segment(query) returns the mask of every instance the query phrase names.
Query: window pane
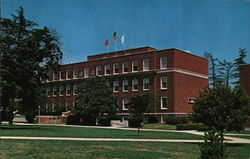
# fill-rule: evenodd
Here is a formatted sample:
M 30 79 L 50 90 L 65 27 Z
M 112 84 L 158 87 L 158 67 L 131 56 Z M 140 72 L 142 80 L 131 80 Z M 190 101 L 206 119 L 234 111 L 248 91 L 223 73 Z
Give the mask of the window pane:
M 134 61 L 133 60 L 132 65 L 133 70 L 131 71 L 138 71 L 138 61 Z
M 160 65 L 161 69 L 163 69 L 167 68 L 167 58 L 166 57 L 162 57 L 160 61 L 161 67 Z
M 161 89 L 167 89 L 167 77 L 162 77 L 161 80 Z
M 143 69 L 144 71 L 149 70 L 149 59 L 144 59 L 143 62 Z
M 168 101 L 167 97 L 161 97 L 161 109 L 167 109 L 168 107 Z
M 123 72 L 128 72 L 128 63 L 126 62 L 124 63 L 123 64 Z
M 145 90 L 149 90 L 149 78 L 144 78 L 143 81 L 143 89 Z
M 132 89 L 133 91 L 137 91 L 138 89 L 138 79 L 133 79 L 132 82 Z
M 119 64 L 114 64 L 113 67 L 114 73 L 119 73 Z

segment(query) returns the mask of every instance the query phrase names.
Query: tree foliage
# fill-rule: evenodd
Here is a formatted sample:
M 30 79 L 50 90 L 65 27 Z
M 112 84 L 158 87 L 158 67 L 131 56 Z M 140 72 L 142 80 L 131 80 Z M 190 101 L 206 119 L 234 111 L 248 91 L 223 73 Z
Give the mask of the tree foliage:
M 233 83 L 237 85 L 235 86 L 239 86 L 240 82 L 240 78 L 239 80 L 240 77 L 239 68 L 241 64 L 245 64 L 247 63 L 243 60 L 246 58 L 247 54 L 247 50 L 245 49 L 240 48 L 239 51 L 239 57 L 234 60 L 234 63 L 236 67 L 234 69 L 235 73 L 234 74 L 234 78 L 237 80 Z
M 1 103 L 5 111 L 7 108 L 9 113 L 12 113 L 14 109 L 10 101 L 13 99 L 20 99 L 20 112 L 34 111 L 38 106 L 40 102 L 41 92 L 41 83 L 40 78 L 47 78 L 45 71 L 51 68 L 56 68 L 59 62 L 62 57 L 62 53 L 59 47 L 59 42 L 55 34 L 50 31 L 47 27 L 37 28 L 37 24 L 25 18 L 24 14 L 24 10 L 21 6 L 17 11 L 17 15 L 12 14 L 12 19 L 1 19 L 0 53 L 1 75 L 1 84 L 3 97 L 2 103 Z
M 215 129 L 216 133 L 214 135 L 218 134 L 219 138 L 218 140 L 221 141 L 221 145 L 223 148 L 224 136 L 224 130 L 236 130 L 238 131 L 243 129 L 243 125 L 246 121 L 249 114 L 250 116 L 250 100 L 248 96 L 238 87 L 231 89 L 224 85 L 220 85 L 215 88 L 208 88 L 203 92 L 200 95 L 196 100 L 193 106 L 193 112 L 191 116 L 191 120 L 197 123 L 203 123 L 211 129 Z M 216 143 L 211 143 L 210 146 L 212 145 L 216 146 Z M 218 141 L 213 141 L 216 142 Z M 226 153 L 221 153 L 224 154 Z
M 140 128 L 142 125 L 142 124 L 144 117 L 144 113 L 149 111 L 149 109 L 153 106 L 154 100 L 153 96 L 151 92 L 145 92 L 140 95 L 135 97 L 132 97 L 130 102 L 129 105 L 130 114 L 129 119 L 133 124 L 133 127 L 137 127 L 138 129 L 138 136 L 139 134 Z
M 77 102 L 73 110 L 74 114 L 76 114 L 87 117 L 87 118 L 91 118 L 95 121 L 97 117 L 103 116 L 106 115 L 110 117 L 114 116 L 116 112 L 117 106 L 117 99 L 113 94 L 112 90 L 110 90 L 106 84 L 104 79 L 100 77 L 94 77 L 96 78 L 91 78 L 85 79 L 83 83 L 78 87 L 77 91 L 76 100 Z

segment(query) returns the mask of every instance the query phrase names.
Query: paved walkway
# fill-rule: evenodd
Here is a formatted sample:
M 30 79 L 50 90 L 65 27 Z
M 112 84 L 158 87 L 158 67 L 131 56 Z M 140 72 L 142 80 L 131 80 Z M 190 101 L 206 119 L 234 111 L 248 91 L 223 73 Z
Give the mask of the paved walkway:
M 191 143 L 197 142 L 195 143 L 203 142 L 203 140 L 196 140 L 176 139 L 136 139 L 116 138 L 78 138 L 58 137 L 35 137 L 15 136 L 0 136 L 0 139 L 17 139 L 31 140 L 62 140 L 81 141 L 134 141 L 141 142 L 139 141 L 148 142 L 190 142 L 188 143 L 193 142 Z M 150 129 L 142 129 L 142 131 L 146 131 L 165 132 L 170 132 L 183 133 L 187 133 L 197 135 L 204 135 L 204 132 L 200 132 L 192 130 L 184 131 L 170 130 Z M 58 125 L 54 124 L 51 126 L 57 126 L 76 127 L 83 127 L 100 128 L 111 129 L 130 130 L 136 130 L 137 132 L 137 129 L 133 128 L 121 128 L 107 127 L 91 126 L 87 126 L 67 125 Z M 250 140 L 241 138 L 225 136 L 226 142 L 229 143 L 246 143 L 250 144 Z M 230 134 L 232 133 L 226 135 L 239 135 L 250 136 L 250 134 Z M 19 123 L 15 123 L 15 124 L 20 125 L 31 125 L 29 124 Z M 39 125 L 44 125 L 48 126 L 48 124 L 41 124 Z M 32 125 L 36 125 L 38 124 L 34 124 Z

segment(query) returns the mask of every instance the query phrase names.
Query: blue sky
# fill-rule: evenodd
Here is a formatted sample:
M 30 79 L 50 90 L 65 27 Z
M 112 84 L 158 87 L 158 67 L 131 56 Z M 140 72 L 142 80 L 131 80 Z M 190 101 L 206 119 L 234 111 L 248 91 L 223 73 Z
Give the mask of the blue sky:
M 247 62 L 250 63 L 250 0 L 2 0 L 2 16 L 10 18 L 10 13 L 14 13 L 19 6 L 23 6 L 25 10 L 25 14 L 27 18 L 39 24 L 40 27 L 47 26 L 52 29 L 56 29 L 61 38 L 59 39 L 62 43 L 61 48 L 64 54 L 63 59 L 64 63 L 83 61 L 90 55 L 106 52 L 106 48 L 104 45 L 105 39 L 110 39 L 109 44 L 109 51 L 115 51 L 115 43 L 112 39 L 113 32 L 117 32 L 117 49 L 120 50 L 124 47 L 118 42 L 120 38 L 124 33 L 126 41 L 125 49 L 143 46 L 151 46 L 158 49 L 173 48 L 178 48 L 182 50 L 187 50 L 197 55 L 203 56 L 205 51 L 212 52 L 215 57 L 231 61 L 237 57 L 239 48 L 246 48 L 248 52 Z

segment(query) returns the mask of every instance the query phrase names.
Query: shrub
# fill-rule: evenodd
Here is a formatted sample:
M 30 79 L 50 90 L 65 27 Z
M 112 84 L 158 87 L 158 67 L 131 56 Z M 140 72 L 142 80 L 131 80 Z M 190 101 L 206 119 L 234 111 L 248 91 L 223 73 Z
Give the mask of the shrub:
M 148 124 L 153 123 L 159 123 L 159 119 L 154 115 L 148 115 L 147 118 L 147 123 L 150 123 Z
M 200 145 L 201 154 L 200 155 L 200 159 L 223 159 L 227 158 L 228 154 L 226 148 L 226 144 L 221 142 L 221 139 L 218 133 L 217 134 L 215 130 L 211 130 L 206 133 L 205 134 L 205 142 L 201 144 Z
M 28 122 L 29 123 L 34 123 L 34 119 L 37 114 L 35 111 L 28 111 L 24 113 L 25 117 L 25 118 Z
M 80 116 L 78 115 L 69 115 L 67 118 L 66 124 L 69 125 L 80 125 Z
M 141 119 L 143 118 L 137 118 L 139 117 L 134 114 L 130 114 L 128 117 L 128 123 L 129 127 L 134 128 L 142 127 L 141 126 L 141 124 L 143 120 Z
M 98 119 L 98 124 L 102 126 L 111 126 L 111 120 L 109 116 L 99 116 Z
M 176 127 L 177 130 L 191 130 L 206 131 L 210 129 L 206 126 L 202 124 L 177 124 Z
M 186 116 L 178 117 L 171 115 L 169 115 L 164 118 L 166 124 L 172 125 L 183 124 L 187 124 L 188 122 L 188 117 Z

